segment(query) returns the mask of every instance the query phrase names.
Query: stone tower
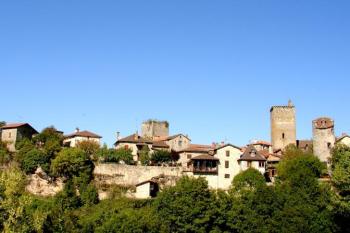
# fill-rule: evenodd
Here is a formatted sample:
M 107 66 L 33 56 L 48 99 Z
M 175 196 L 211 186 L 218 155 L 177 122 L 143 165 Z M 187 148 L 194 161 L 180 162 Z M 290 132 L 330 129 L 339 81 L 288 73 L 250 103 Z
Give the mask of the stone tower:
M 313 121 L 313 151 L 316 157 L 317 156 L 321 161 L 322 162 L 329 163 L 329 160 L 331 156 L 331 150 L 334 146 L 336 138 L 335 139 L 334 128 L 334 121 L 330 118 L 326 117 L 322 117 L 317 119 Z
M 271 129 L 271 142 L 274 150 L 279 149 L 283 149 L 287 146 L 291 144 L 296 144 L 296 124 L 295 107 L 290 100 L 287 106 L 275 106 L 271 107 L 270 111 Z
M 161 137 L 165 137 L 169 136 L 169 123 L 166 121 L 159 121 L 153 120 L 149 120 L 142 123 L 141 132 L 142 130 L 142 137 L 150 138 Z

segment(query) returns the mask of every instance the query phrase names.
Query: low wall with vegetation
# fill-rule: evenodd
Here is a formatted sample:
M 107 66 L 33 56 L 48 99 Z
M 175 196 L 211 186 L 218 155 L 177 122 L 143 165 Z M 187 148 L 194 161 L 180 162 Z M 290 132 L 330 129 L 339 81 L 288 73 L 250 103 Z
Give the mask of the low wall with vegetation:
M 133 186 L 137 184 L 158 176 L 175 177 L 181 177 L 183 174 L 183 167 L 173 167 L 151 166 L 140 166 L 128 165 L 112 163 L 99 163 L 95 164 L 94 175 L 97 182 L 101 184 L 114 185 L 129 186 Z

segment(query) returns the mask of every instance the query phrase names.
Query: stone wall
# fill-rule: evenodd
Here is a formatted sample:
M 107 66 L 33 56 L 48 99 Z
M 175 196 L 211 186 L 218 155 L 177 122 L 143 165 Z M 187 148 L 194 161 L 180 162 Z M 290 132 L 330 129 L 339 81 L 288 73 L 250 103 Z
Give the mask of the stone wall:
M 155 177 L 161 176 L 170 177 L 181 177 L 183 174 L 183 167 L 171 167 L 149 166 L 136 166 L 120 164 L 110 163 L 100 163 L 95 165 L 94 174 L 96 182 L 100 184 L 113 185 L 130 186 L 134 186 L 139 183 L 149 180 Z

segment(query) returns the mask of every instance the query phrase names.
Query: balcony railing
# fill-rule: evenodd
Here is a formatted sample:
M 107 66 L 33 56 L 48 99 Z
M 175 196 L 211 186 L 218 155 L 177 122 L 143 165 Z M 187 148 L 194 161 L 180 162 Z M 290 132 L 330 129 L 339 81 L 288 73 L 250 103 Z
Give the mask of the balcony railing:
M 216 167 L 193 167 L 192 170 L 195 173 L 208 173 L 217 174 L 218 172 L 218 168 Z

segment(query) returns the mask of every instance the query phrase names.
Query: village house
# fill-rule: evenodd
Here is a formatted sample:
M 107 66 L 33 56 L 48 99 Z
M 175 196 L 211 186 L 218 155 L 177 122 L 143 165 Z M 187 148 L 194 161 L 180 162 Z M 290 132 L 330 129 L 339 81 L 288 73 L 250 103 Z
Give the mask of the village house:
M 214 149 L 215 149 L 215 146 L 211 145 L 205 145 L 193 144 L 189 144 L 188 147 L 178 151 L 178 155 L 179 159 L 178 159 L 177 163 L 183 167 L 188 167 L 190 162 L 192 158 L 205 154 L 207 154 Z
M 63 144 L 67 147 L 76 147 L 79 142 L 86 141 L 91 141 L 100 144 L 100 140 L 102 137 L 96 134 L 86 130 L 82 131 L 81 132 L 79 128 L 76 128 L 75 132 L 71 134 L 67 135 L 64 136 L 64 139 Z
M 1 134 L 1 141 L 6 142 L 8 147 L 9 151 L 13 152 L 17 151 L 15 147 L 17 142 L 22 140 L 26 138 L 31 139 L 34 135 L 39 133 L 29 124 L 27 123 L 10 123 L 12 124 L 7 124 L 2 127 L 1 128 L 2 133 Z
M 266 171 L 266 158 L 259 153 L 253 145 L 249 145 L 248 147 L 241 156 L 238 160 L 240 166 L 242 171 L 244 171 L 248 169 L 249 168 L 253 168 L 257 170 L 262 174 L 264 175 Z
M 342 136 L 338 137 L 336 141 L 336 144 L 342 144 L 348 146 L 350 146 L 350 136 L 348 134 L 344 133 L 343 132 Z

